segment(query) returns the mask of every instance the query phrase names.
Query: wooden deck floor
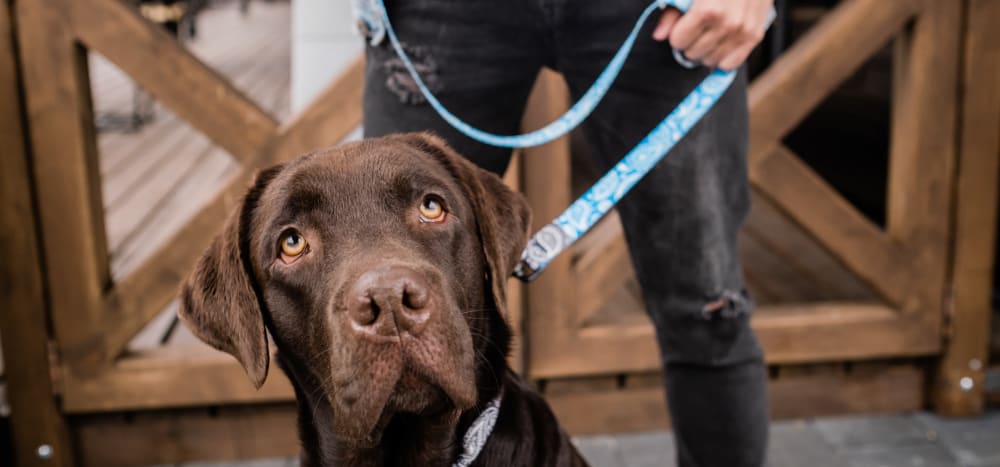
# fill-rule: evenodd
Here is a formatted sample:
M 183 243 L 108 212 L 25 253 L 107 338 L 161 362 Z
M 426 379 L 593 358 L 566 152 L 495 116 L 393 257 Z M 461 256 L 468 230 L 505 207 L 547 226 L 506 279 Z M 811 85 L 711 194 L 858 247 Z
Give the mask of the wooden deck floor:
M 236 170 L 237 164 L 229 155 L 163 106 L 156 105 L 154 120 L 136 132 L 102 131 L 98 137 L 107 232 L 113 277 L 120 278 L 140 264 L 208 200 Z M 186 43 L 196 55 L 232 81 L 265 109 L 280 119 L 285 118 L 289 108 L 290 61 L 290 15 L 288 2 L 259 2 L 246 18 L 239 13 L 235 1 L 205 11 L 199 18 L 198 37 Z M 129 78 L 98 54 L 92 53 L 90 62 L 95 112 L 98 116 L 131 113 L 135 86 Z
M 117 279 L 125 276 L 147 258 L 222 188 L 239 167 L 232 157 L 162 105 L 156 104 L 153 121 L 132 132 L 116 129 L 102 130 L 98 137 L 103 183 L 103 197 L 112 276 Z M 193 53 L 231 81 L 280 121 L 286 118 L 290 107 L 290 8 L 288 2 L 257 2 L 246 17 L 240 14 L 235 1 L 221 4 L 202 13 L 198 20 L 198 37 L 184 42 Z M 107 121 L 110 114 L 120 116 L 132 113 L 135 84 L 110 62 L 93 52 L 89 60 L 95 113 L 99 121 Z M 135 350 L 160 345 L 166 336 L 172 344 L 199 344 L 182 325 L 173 334 L 165 332 L 171 326 L 177 309 L 174 302 L 131 342 L 130 349 Z

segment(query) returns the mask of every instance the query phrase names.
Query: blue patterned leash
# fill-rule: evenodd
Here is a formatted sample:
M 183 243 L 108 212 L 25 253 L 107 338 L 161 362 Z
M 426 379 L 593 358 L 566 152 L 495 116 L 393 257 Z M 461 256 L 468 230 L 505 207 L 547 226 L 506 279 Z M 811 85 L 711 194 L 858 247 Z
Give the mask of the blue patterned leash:
M 674 147 L 721 97 L 735 78 L 736 72 L 715 69 L 682 102 L 606 174 L 555 220 L 544 227 L 530 239 L 513 274 L 524 282 L 531 282 L 559 254 L 568 248 L 605 215 Z M 378 35 L 384 32 L 425 98 L 441 117 L 462 133 L 478 141 L 499 147 L 520 148 L 541 145 L 562 136 L 580 124 L 596 107 L 619 74 L 641 28 L 653 11 L 672 6 L 686 13 L 693 0 L 655 0 L 643 11 L 629 35 L 607 66 L 580 100 L 559 118 L 539 130 L 519 135 L 498 135 L 482 131 L 466 123 L 447 110 L 428 89 L 402 47 L 391 25 L 383 0 L 376 0 L 383 25 L 374 25 Z M 691 68 L 699 65 L 686 59 L 680 51 L 674 49 L 674 57 L 683 66 Z M 776 13 L 772 7 L 767 24 L 772 23 Z
M 693 0 L 654 0 L 642 13 L 626 39 L 606 67 L 577 103 L 557 119 L 540 129 L 522 135 L 497 135 L 475 128 L 453 114 L 439 102 L 423 81 L 409 57 L 403 48 L 390 22 L 384 0 L 375 0 L 381 20 L 381 25 L 369 23 L 368 27 L 375 32 L 380 41 L 382 33 L 388 36 L 391 44 L 426 100 L 445 121 L 464 134 L 475 140 L 494 146 L 512 148 L 521 148 L 541 145 L 563 136 L 587 118 L 600 102 L 619 74 L 643 24 L 655 10 L 672 6 L 686 12 Z M 687 62 L 679 52 L 675 51 L 674 57 L 690 68 L 695 65 Z

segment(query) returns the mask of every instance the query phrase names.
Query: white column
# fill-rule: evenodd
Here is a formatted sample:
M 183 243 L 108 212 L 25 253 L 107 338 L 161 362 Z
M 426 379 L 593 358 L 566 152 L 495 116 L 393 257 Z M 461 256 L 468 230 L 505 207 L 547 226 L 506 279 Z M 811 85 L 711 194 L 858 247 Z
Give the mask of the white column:
M 293 114 L 307 105 L 315 96 L 320 91 L 363 51 L 363 39 L 354 30 L 354 22 L 351 9 L 351 0 L 292 0 L 292 11 L 291 104 Z

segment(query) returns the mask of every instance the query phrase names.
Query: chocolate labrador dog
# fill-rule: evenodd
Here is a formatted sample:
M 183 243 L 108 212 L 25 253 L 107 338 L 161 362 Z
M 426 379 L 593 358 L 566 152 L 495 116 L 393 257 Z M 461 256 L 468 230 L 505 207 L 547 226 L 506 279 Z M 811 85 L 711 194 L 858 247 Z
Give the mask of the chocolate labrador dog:
M 295 387 L 304 466 L 586 466 L 542 398 L 506 366 L 511 333 L 506 321 L 505 285 L 526 241 L 530 215 L 526 202 L 496 176 L 469 163 L 431 134 L 406 134 L 362 141 L 315 152 L 290 163 L 262 171 L 182 289 L 181 318 L 199 338 L 237 358 L 257 388 L 265 381 L 269 366 L 268 333 L 278 348 L 276 359 Z

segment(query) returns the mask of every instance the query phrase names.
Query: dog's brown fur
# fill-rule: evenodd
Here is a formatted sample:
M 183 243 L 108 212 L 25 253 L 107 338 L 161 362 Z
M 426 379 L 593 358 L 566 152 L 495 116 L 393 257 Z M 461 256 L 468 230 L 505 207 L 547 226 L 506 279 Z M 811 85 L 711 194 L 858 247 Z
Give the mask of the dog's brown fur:
M 487 403 L 503 391 L 501 413 L 494 432 L 474 465 L 584 465 L 544 402 L 505 366 L 511 332 L 506 323 L 505 284 L 527 239 L 530 217 L 526 202 L 494 175 L 472 165 L 436 138 L 424 133 L 368 140 L 310 154 L 291 163 L 262 171 L 242 203 L 210 246 L 183 289 L 180 316 L 202 340 L 237 357 L 256 387 L 262 385 L 269 369 L 268 332 L 280 350 L 277 357 L 296 390 L 304 465 L 449 466 L 461 452 L 461 436 Z M 279 250 L 279 241 L 291 228 L 301 233 L 309 248 L 289 264 Z M 441 201 L 446 212 L 443 222 L 425 222 L 417 207 L 430 196 Z

